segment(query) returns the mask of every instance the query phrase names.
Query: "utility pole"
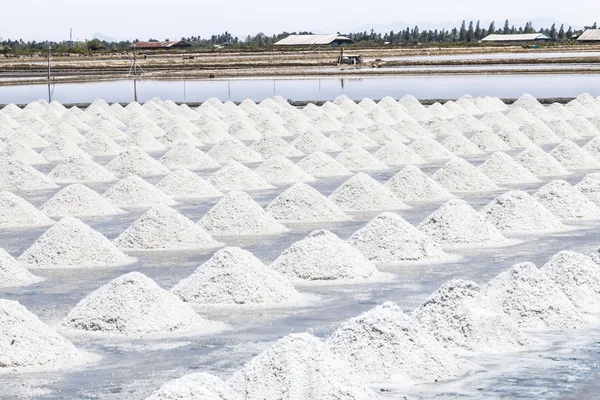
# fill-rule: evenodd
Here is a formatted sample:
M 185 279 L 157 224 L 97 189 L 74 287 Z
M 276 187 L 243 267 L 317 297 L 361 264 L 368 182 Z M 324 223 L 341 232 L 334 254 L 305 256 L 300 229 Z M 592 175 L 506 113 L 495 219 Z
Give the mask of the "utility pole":
M 70 36 L 69 45 L 71 48 L 73 44 L 72 37 L 72 28 L 70 28 Z
M 51 78 L 51 51 L 52 49 L 50 45 L 48 48 L 48 80 L 52 79 Z

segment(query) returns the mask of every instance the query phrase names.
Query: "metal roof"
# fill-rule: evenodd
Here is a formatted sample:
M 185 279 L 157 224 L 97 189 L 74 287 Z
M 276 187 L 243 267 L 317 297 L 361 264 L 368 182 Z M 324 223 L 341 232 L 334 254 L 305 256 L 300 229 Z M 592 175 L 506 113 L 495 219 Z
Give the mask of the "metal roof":
M 491 34 L 481 40 L 484 41 L 495 41 L 502 42 L 511 41 L 518 42 L 540 40 L 549 40 L 550 38 L 544 34 L 540 33 L 531 33 L 529 34 Z
M 182 46 L 191 46 L 190 44 L 184 41 L 170 41 L 168 42 L 137 42 L 133 45 L 137 48 L 168 48 Z
M 588 29 L 582 33 L 577 40 L 580 41 L 600 41 L 600 29 Z
M 350 38 L 336 34 L 327 34 L 325 35 L 321 34 L 319 35 L 291 35 L 275 43 L 275 45 L 327 45 L 337 40 L 353 42 Z

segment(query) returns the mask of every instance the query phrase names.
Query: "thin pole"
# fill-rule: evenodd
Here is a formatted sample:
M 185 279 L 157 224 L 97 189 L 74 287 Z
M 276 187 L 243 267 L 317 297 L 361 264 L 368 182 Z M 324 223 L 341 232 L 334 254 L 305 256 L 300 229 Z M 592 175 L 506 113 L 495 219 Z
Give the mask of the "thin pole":
M 137 75 L 137 58 L 135 44 L 134 46 L 134 51 L 133 49 L 134 59 L 134 75 Z
M 52 79 L 51 78 L 51 46 L 49 46 L 48 49 L 48 80 Z

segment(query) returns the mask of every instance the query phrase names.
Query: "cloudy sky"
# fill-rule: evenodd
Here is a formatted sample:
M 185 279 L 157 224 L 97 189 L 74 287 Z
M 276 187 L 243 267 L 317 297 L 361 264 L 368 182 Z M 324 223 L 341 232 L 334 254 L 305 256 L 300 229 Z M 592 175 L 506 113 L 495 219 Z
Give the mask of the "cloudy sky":
M 590 14 L 600 16 L 600 1 L 583 0 L 575 6 L 563 0 L 504 0 L 500 2 L 484 2 L 480 0 L 463 0 L 459 1 L 439 0 L 411 3 L 395 0 L 380 0 L 376 2 L 353 0 L 338 2 L 318 0 L 289 1 L 261 0 L 230 0 L 226 2 L 177 0 L 160 1 L 152 0 L 139 1 L 109 0 L 90 2 L 79 0 L 28 0 L 24 1 L 1 1 L 0 13 L 3 17 L 0 26 L 0 37 L 27 40 L 68 40 L 69 28 L 74 29 L 74 39 L 87 39 L 97 32 L 120 39 L 176 38 L 199 35 L 205 37 L 227 30 L 239 36 L 261 32 L 269 34 L 285 31 L 311 30 L 321 32 L 342 32 L 372 26 L 386 29 L 393 26 L 420 23 L 445 23 L 452 25 L 464 19 L 474 19 L 503 21 L 507 18 L 516 21 L 547 19 L 579 26 L 593 24 L 589 19 Z

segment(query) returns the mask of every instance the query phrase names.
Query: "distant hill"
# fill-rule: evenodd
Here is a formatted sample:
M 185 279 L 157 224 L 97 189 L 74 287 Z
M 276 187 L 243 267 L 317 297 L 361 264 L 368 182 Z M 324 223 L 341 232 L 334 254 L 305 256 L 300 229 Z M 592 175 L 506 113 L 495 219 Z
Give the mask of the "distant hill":
M 104 34 L 99 32 L 97 32 L 93 34 L 91 38 L 94 39 L 98 39 L 102 41 L 109 42 L 117 42 L 119 41 L 115 38 Z

